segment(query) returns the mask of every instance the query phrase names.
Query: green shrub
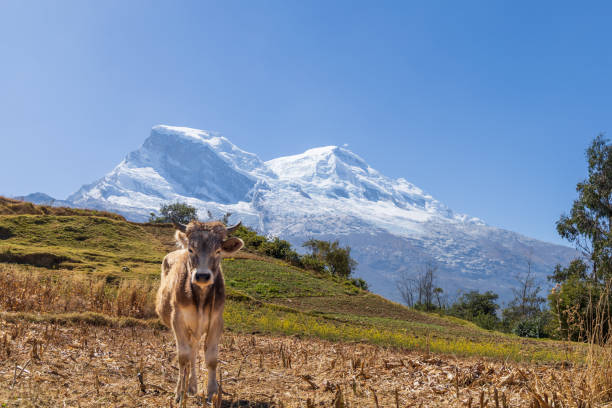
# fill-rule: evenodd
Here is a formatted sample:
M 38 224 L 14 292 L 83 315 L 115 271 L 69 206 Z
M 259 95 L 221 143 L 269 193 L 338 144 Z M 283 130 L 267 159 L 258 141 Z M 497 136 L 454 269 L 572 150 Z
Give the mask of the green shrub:
M 301 261 L 305 269 L 312 270 L 316 272 L 322 273 L 326 271 L 326 265 L 324 261 L 312 255 L 308 254 L 301 257 Z
M 367 291 L 369 287 L 366 281 L 360 278 L 350 278 L 349 281 L 355 286 L 359 288 Z
M 545 329 L 544 331 L 545 321 L 541 316 L 536 316 L 538 317 L 529 318 L 518 321 L 512 330 L 513 334 L 517 335 L 521 337 L 536 338 L 540 338 L 544 337 Z
M 449 309 L 448 314 L 467 320 L 471 321 L 483 328 L 491 330 L 500 327 L 500 321 L 496 312 L 499 307 L 494 301 L 498 299 L 498 295 L 490 291 L 483 293 L 476 291 L 471 291 L 461 295 L 457 301 Z
M 499 325 L 499 319 L 495 315 L 480 313 L 471 319 L 475 324 L 482 328 L 489 330 L 496 330 Z
M 235 231 L 233 235 L 242 239 L 245 245 L 245 248 L 251 250 L 255 251 L 259 251 L 262 245 L 267 241 L 266 237 L 259 235 L 252 229 L 242 225 Z

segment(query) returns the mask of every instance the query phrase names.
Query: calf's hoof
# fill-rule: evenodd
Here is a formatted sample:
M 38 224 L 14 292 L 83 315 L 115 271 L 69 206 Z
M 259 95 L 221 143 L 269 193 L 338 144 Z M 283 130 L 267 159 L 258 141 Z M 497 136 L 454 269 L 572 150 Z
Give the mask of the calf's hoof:
M 216 381 L 215 380 L 214 384 L 209 384 L 207 391 L 207 397 L 206 401 L 209 402 L 211 402 L 213 398 L 217 393 L 219 388 L 218 386 L 218 382 Z
M 188 388 L 187 393 L 190 397 L 191 396 L 197 395 L 197 383 L 193 383 L 195 384 L 190 384 Z

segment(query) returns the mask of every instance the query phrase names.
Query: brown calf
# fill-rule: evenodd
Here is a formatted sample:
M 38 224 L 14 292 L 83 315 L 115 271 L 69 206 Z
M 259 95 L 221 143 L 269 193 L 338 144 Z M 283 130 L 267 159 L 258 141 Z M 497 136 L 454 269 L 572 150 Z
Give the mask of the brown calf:
M 216 371 L 219 340 L 223 330 L 223 311 L 225 300 L 225 285 L 220 263 L 222 255 L 237 252 L 243 245 L 243 241 L 237 237 L 227 238 L 228 234 L 232 233 L 240 224 L 226 228 L 221 222 L 203 222 L 193 221 L 186 225 L 175 223 L 177 230 L 175 236 L 178 244 L 182 249 L 169 253 L 162 262 L 161 280 L 156 301 L 156 311 L 163 323 L 171 329 L 175 336 L 180 373 L 176 389 L 176 400 L 180 402 L 185 384 L 185 376 L 188 365 L 190 365 L 188 391 L 189 395 L 197 395 L 196 359 L 200 338 L 206 332 L 205 349 L 205 360 L 208 370 L 207 402 L 217 391 Z

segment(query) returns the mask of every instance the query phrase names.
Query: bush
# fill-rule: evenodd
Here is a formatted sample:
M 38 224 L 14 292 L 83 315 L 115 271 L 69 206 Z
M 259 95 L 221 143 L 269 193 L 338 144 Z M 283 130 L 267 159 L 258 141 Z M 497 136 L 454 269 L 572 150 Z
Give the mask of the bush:
M 272 241 L 268 241 L 264 242 L 260 245 L 261 251 L 265 254 L 272 257 L 285 260 L 290 260 L 291 258 L 295 258 L 292 253 L 298 254 L 292 250 L 291 245 L 288 241 L 279 239 L 277 236 Z
M 521 337 L 536 338 L 540 338 L 545 337 L 544 335 L 545 329 L 544 331 L 545 320 L 540 316 L 536 316 L 538 317 L 529 318 L 518 321 L 512 330 L 513 334 L 517 335 Z
M 490 291 L 481 294 L 477 291 L 471 291 L 462 295 L 450 308 L 448 314 L 471 321 L 483 328 L 491 330 L 499 327 L 500 322 L 496 312 L 499 307 L 494 301 L 498 299 L 498 295 Z
M 499 326 L 499 320 L 496 315 L 486 314 L 480 313 L 471 319 L 475 324 L 482 328 L 489 330 L 496 330 Z
M 349 281 L 355 286 L 359 288 L 367 291 L 369 289 L 368 285 L 366 281 L 360 278 L 350 278 Z
M 263 244 L 267 241 L 266 237 L 259 235 L 253 230 L 243 225 L 242 225 L 232 234 L 237 237 L 242 239 L 247 249 L 258 252 Z
M 312 255 L 308 254 L 301 257 L 301 261 L 304 268 L 307 269 L 312 270 L 316 272 L 322 273 L 326 271 L 326 265 L 324 261 Z

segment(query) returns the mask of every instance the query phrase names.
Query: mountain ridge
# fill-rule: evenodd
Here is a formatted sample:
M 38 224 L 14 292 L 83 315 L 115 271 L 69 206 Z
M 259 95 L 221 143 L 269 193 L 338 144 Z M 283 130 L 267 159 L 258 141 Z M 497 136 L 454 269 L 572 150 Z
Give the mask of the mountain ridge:
M 369 166 L 364 159 L 344 147 L 328 146 L 313 148 L 299 154 L 263 161 L 254 154 L 240 149 L 221 134 L 191 128 L 157 125 L 140 148 L 130 153 L 109 173 L 95 182 L 82 187 L 66 200 L 73 206 L 115 211 L 135 221 L 143 221 L 163 203 L 180 200 L 196 207 L 202 216 L 209 210 L 216 216 L 229 212 L 257 231 L 287 239 L 297 246 L 309 238 L 340 239 L 342 243 L 350 245 L 359 264 L 357 275 L 367 280 L 374 291 L 392 299 L 399 300 L 394 281 L 402 271 L 415 272 L 426 262 L 438 264 L 440 285 L 450 294 L 455 289 L 491 289 L 500 293 L 504 301 L 510 297 L 513 275 L 525 269 L 530 257 L 539 280 L 543 281 L 557 263 L 565 264 L 576 255 L 571 248 L 543 242 L 513 232 L 490 226 L 478 218 L 455 212 L 404 178 L 392 179 Z

